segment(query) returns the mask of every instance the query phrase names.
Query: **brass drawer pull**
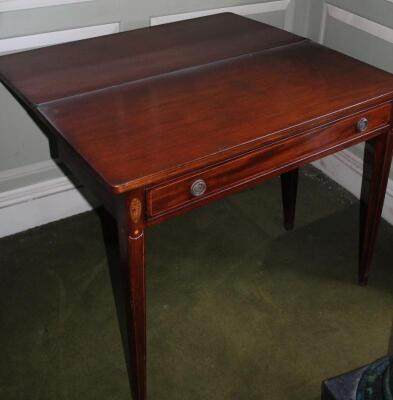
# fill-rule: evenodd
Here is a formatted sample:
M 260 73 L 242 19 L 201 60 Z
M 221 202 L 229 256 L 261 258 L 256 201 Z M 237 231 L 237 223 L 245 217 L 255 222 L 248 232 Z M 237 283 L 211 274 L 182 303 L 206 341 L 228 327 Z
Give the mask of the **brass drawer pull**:
M 357 122 L 356 127 L 357 132 L 359 132 L 359 133 L 363 132 L 368 129 L 369 122 L 367 118 L 363 117 Z
M 196 197 L 202 196 L 206 191 L 207 187 L 207 186 L 206 182 L 202 179 L 197 179 L 199 180 L 194 181 L 192 185 L 190 190 L 192 195 Z

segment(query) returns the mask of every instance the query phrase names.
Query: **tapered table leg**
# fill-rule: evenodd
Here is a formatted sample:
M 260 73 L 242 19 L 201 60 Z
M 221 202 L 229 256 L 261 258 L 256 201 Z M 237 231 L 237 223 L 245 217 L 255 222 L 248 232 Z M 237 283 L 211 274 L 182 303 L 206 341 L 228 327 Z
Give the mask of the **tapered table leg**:
M 141 201 L 137 198 L 133 198 L 129 205 L 129 220 L 124 224 L 119 223 L 119 241 L 124 275 L 126 295 L 126 306 L 128 345 L 128 354 L 126 354 L 131 389 L 134 400 L 146 400 L 146 332 L 145 275 L 145 259 L 144 254 L 145 238 L 143 224 L 141 220 L 142 208 Z
M 281 175 L 282 202 L 283 206 L 284 220 L 284 226 L 286 230 L 292 230 L 294 226 L 294 222 L 296 207 L 297 192 L 298 182 L 298 176 L 299 172 L 298 168 L 288 172 Z
M 387 132 L 369 140 L 365 143 L 365 148 L 363 172 L 363 178 L 360 205 L 360 230 L 359 253 L 359 283 L 365 285 L 368 283 L 369 274 L 371 269 L 372 258 L 382 211 L 392 158 L 393 137 L 391 132 Z

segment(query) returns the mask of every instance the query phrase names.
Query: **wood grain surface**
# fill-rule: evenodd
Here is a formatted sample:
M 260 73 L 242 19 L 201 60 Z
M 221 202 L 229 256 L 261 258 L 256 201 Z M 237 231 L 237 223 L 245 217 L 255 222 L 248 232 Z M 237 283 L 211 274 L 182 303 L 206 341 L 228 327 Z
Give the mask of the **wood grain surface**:
M 39 110 L 64 138 L 114 191 L 123 192 L 221 161 L 268 143 L 273 143 L 305 130 L 336 120 L 340 117 L 393 98 L 393 76 L 321 46 L 306 41 L 284 47 L 172 74 L 166 75 L 40 105 Z
M 11 84 L 18 93 L 23 95 L 32 104 L 37 104 L 150 77 L 201 65 L 304 40 L 300 37 L 276 28 L 228 13 L 148 28 L 139 29 L 106 36 L 48 47 L 7 56 L 0 57 L 0 75 Z

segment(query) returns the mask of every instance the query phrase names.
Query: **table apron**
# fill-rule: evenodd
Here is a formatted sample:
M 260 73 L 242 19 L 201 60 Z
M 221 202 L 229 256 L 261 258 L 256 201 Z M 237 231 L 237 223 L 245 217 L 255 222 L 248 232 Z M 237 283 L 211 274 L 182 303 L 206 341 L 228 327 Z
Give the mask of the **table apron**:
M 390 109 L 390 104 L 341 120 L 327 127 L 306 132 L 259 149 L 232 160 L 182 176 L 146 189 L 147 224 L 152 225 L 175 214 L 179 214 L 217 199 L 252 186 L 267 179 L 339 151 L 345 148 L 364 141 L 389 129 Z M 369 120 L 369 128 L 361 133 L 357 132 L 355 127 L 359 117 L 365 115 Z M 196 196 L 192 192 L 191 187 L 196 182 L 202 182 L 206 187 L 204 193 Z

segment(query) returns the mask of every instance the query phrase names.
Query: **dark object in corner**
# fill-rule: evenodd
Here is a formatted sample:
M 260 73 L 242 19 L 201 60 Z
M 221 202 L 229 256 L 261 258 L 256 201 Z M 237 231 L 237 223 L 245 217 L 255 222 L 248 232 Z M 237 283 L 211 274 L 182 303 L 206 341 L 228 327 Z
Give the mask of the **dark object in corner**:
M 326 380 L 322 384 L 322 400 L 393 400 L 393 357 L 385 357 L 368 365 L 351 372 Z

